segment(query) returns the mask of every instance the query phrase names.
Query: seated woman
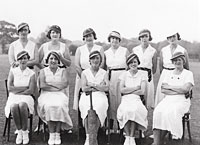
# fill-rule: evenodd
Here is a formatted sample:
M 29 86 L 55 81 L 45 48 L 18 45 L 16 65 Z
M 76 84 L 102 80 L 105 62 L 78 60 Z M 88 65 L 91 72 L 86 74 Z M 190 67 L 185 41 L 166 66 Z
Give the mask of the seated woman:
M 72 123 L 71 119 L 69 115 L 69 105 L 68 107 L 69 96 L 66 96 L 64 92 L 65 88 L 67 88 L 69 84 L 68 80 L 69 76 L 68 76 L 65 68 L 60 68 L 58 67 L 60 63 L 60 57 L 58 53 L 53 51 L 51 52 L 50 52 L 47 58 L 47 63 L 50 65 L 40 71 L 39 80 L 40 87 L 41 89 L 41 93 L 38 99 L 38 113 L 41 119 L 45 122 L 47 122 L 50 134 L 48 142 L 49 145 L 57 144 L 61 144 L 60 133 L 61 129 L 63 130 L 67 130 L 72 128 Z
M 147 123 L 148 125 L 147 118 L 147 110 L 141 100 L 140 95 L 144 95 L 147 81 L 147 78 L 142 71 L 137 68 L 140 63 L 139 59 L 137 55 L 133 53 L 131 53 L 127 58 L 126 62 L 128 67 L 128 70 L 121 75 L 119 79 L 120 79 L 120 90 L 123 96 L 122 95 L 121 103 L 118 108 L 117 113 L 117 118 L 119 123 L 120 129 L 124 128 L 125 134 L 125 140 L 124 145 L 136 145 L 135 141 L 135 137 L 134 137 L 136 129 L 143 130 L 143 131 L 147 129 Z
M 16 144 L 28 144 L 29 142 L 28 129 L 27 131 L 28 121 L 28 116 L 29 114 L 33 114 L 34 110 L 34 100 L 32 96 L 31 95 L 33 94 L 36 84 L 35 77 L 35 73 L 27 67 L 27 63 L 30 57 L 27 51 L 22 51 L 17 54 L 17 60 L 19 64 L 19 66 L 14 68 L 11 68 L 9 73 L 8 80 L 8 86 L 9 96 L 6 105 L 5 110 L 5 114 L 7 118 L 9 117 L 10 113 L 12 114 L 17 130 L 18 133 L 16 139 Z
M 168 130 L 172 135 L 174 139 L 179 139 L 182 137 L 183 133 L 182 122 L 182 118 L 184 114 L 188 112 L 190 107 L 190 98 L 185 97 L 185 94 L 191 90 L 194 85 L 193 74 L 191 71 L 187 70 L 183 67 L 186 62 L 185 55 L 181 52 L 178 52 L 174 53 L 171 59 L 175 67 L 175 69 L 171 71 L 169 71 L 162 82 L 161 91 L 165 94 L 165 98 L 158 104 L 154 111 L 153 116 L 153 125 L 154 141 L 153 145 L 161 145 Z
M 100 66 L 102 59 L 101 55 L 99 51 L 94 51 L 89 54 L 89 59 L 91 66 L 91 67 L 83 71 L 81 77 L 81 81 L 82 89 L 83 93 L 82 94 L 79 102 L 79 106 L 81 114 L 81 118 L 83 119 L 83 123 L 85 128 L 86 134 L 86 138 L 85 145 L 89 145 L 88 119 L 87 114 L 88 116 L 88 111 L 90 108 L 90 96 L 85 94 L 87 93 L 86 92 L 92 91 L 92 95 L 93 101 L 92 99 L 93 107 L 93 108 L 96 112 L 98 120 L 97 124 L 98 128 L 100 125 L 103 126 L 105 119 L 107 115 L 108 104 L 108 100 L 106 95 L 105 92 L 108 91 L 108 82 L 107 75 L 106 71 L 100 68 Z

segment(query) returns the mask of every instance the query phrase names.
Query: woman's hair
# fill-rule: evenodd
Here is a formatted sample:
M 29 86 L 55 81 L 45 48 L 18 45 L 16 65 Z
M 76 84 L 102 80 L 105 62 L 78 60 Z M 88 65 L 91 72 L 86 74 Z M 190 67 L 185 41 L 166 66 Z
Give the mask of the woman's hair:
M 90 34 L 92 34 L 94 36 L 94 40 L 96 40 L 97 39 L 95 31 L 91 28 L 87 28 L 89 29 L 84 30 L 83 35 L 83 41 L 84 41 L 86 36 Z
M 60 39 L 61 37 L 61 28 L 57 25 L 52 25 L 49 29 L 47 35 L 46 34 L 47 38 L 51 39 L 51 38 L 50 34 L 52 30 L 60 34 Z
M 109 35 L 108 38 L 108 42 L 110 42 L 110 38 L 113 37 L 115 37 L 119 39 L 119 42 L 121 42 L 121 38 L 122 40 L 120 33 L 116 31 L 112 31 Z
M 22 59 L 22 57 L 26 55 L 29 60 L 30 58 L 30 57 L 27 51 L 22 51 L 18 53 L 17 56 L 17 61 Z
M 127 63 L 128 69 L 127 70 L 131 69 L 129 68 L 129 64 L 132 63 L 133 60 L 136 59 L 138 63 L 139 66 L 140 62 L 139 58 L 135 53 L 131 53 L 127 58 L 126 61 L 126 65 Z
M 99 51 L 95 50 L 97 51 L 92 51 L 89 55 L 89 60 L 90 60 L 96 56 L 100 56 L 100 65 L 102 62 L 102 57 Z
M 52 55 L 55 56 L 58 61 L 58 64 L 60 64 L 60 57 L 58 53 L 54 51 L 53 51 L 49 53 L 46 59 L 46 64 L 48 64 L 50 56 Z
M 149 41 L 152 41 L 153 38 L 152 38 L 150 30 L 146 29 L 144 29 L 140 31 L 139 34 L 138 40 L 139 40 L 142 38 L 140 37 L 144 35 L 144 33 L 148 33 L 149 35 Z

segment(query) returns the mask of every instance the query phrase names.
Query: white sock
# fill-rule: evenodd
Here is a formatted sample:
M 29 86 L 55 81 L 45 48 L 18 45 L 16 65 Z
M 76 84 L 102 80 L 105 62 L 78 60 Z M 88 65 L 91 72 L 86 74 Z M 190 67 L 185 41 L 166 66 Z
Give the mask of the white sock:
M 88 139 L 89 141 L 89 134 L 86 134 L 86 141 Z

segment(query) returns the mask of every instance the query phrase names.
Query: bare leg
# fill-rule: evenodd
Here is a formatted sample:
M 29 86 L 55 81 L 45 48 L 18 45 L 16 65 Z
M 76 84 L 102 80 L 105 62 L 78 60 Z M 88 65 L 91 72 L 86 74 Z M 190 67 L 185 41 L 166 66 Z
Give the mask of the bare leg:
M 19 130 L 22 129 L 21 122 L 20 113 L 19 109 L 19 105 L 17 104 L 12 104 L 11 107 L 11 111 L 13 118 L 14 121 L 17 129 Z
M 26 131 L 28 127 L 28 105 L 25 103 L 23 102 L 19 104 L 20 115 L 22 128 L 23 131 Z
M 84 121 L 84 125 L 86 134 L 90 134 L 88 132 L 88 117 L 86 117 Z
M 161 145 L 161 130 L 159 129 L 154 129 L 153 132 L 154 137 L 154 141 L 153 145 Z
M 137 124 L 135 123 L 137 122 L 130 121 L 130 125 L 131 123 L 130 128 L 130 136 L 133 137 L 134 137 Z
M 164 139 L 167 133 L 167 131 L 165 130 L 161 130 L 160 139 L 160 141 L 161 145 L 164 143 Z
M 126 134 L 126 136 L 130 136 L 130 132 L 131 122 L 129 121 L 125 124 L 124 129 L 124 130 Z
M 55 127 L 56 125 L 54 121 L 48 121 L 48 126 L 50 134 L 51 133 L 55 133 Z
M 56 133 L 60 133 L 61 127 L 61 123 L 62 122 L 58 121 L 56 123 Z

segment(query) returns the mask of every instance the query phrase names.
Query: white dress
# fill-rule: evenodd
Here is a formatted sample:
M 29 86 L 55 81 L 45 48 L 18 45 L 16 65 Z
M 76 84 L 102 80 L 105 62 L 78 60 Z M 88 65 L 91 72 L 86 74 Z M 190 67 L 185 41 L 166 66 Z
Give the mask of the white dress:
M 143 104 L 139 95 L 133 94 L 122 95 L 122 100 L 117 111 L 117 117 L 119 124 L 120 128 L 123 129 L 128 120 L 136 122 L 138 125 L 139 123 L 139 130 L 146 130 L 147 128 L 148 121 L 147 118 L 147 113 L 148 113 L 146 108 Z M 143 74 L 143 72 L 139 70 L 138 73 L 133 76 L 131 75 L 129 71 L 126 72 L 120 76 L 120 79 L 125 81 L 125 86 L 128 87 L 135 87 L 140 85 L 142 81 L 147 81 L 147 79 Z
M 133 52 L 138 56 L 140 61 L 140 65 L 137 67 L 141 67 L 150 69 L 151 71 L 152 78 L 150 82 L 147 83 L 147 107 L 154 107 L 154 88 L 153 75 L 152 70 L 153 64 L 152 60 L 156 51 L 156 49 L 150 46 L 150 45 L 146 48 L 144 52 L 143 53 L 143 49 L 140 44 L 139 46 L 138 46 L 134 48 L 133 47 Z M 147 75 L 148 75 L 146 71 L 145 71 Z
M 67 130 L 72 128 L 72 122 L 69 113 L 69 107 L 68 105 L 69 99 L 64 92 L 64 90 L 60 91 L 44 91 L 42 90 L 40 95 L 38 99 L 38 114 L 40 117 L 44 122 L 51 121 L 60 121 L 61 123 L 61 129 L 63 130 Z M 46 83 L 62 82 L 62 76 L 64 69 L 65 68 L 58 68 L 55 74 L 51 71 L 49 67 L 45 67 L 47 68 L 44 68 L 45 79 Z
M 190 107 L 190 98 L 186 99 L 184 94 L 179 94 L 181 95 L 166 95 L 164 99 L 157 105 L 153 113 L 153 129 L 157 129 L 170 131 L 174 138 L 180 139 L 182 137 L 183 133 L 182 122 L 182 118 L 184 115 L 184 114 L 188 112 Z M 194 85 L 193 73 L 192 72 L 185 69 L 184 69 L 180 75 L 175 75 L 174 76 L 173 71 L 168 71 L 164 78 L 163 83 L 167 83 L 170 85 L 177 86 L 181 86 L 187 83 L 192 83 L 190 84 Z
M 92 100 L 93 108 L 96 112 L 101 123 L 101 126 L 105 125 L 104 124 L 105 119 L 107 115 L 108 104 L 108 100 L 106 95 L 105 92 L 97 91 L 96 92 L 92 92 Z M 106 71 L 100 68 L 96 75 L 94 76 L 91 71 L 89 67 L 88 69 L 85 70 L 81 73 L 85 74 L 88 83 L 90 83 L 101 84 L 104 80 L 105 74 L 106 76 Z M 81 118 L 83 119 L 83 123 L 84 125 L 84 121 L 88 114 L 88 110 L 90 109 L 90 95 L 86 95 L 85 93 L 82 93 L 81 96 L 79 103 L 79 107 L 81 114 Z
M 175 68 L 174 65 L 171 60 L 173 54 L 177 52 L 182 52 L 184 54 L 186 50 L 184 50 L 186 49 L 178 45 L 176 49 L 174 51 L 172 55 L 170 46 L 165 47 L 161 50 L 162 52 L 163 62 L 163 66 L 166 68 L 171 68 L 171 69 Z M 170 71 L 172 70 L 163 69 L 163 70 L 160 76 L 157 87 L 156 91 L 155 100 L 155 108 L 161 100 L 165 97 L 163 93 L 161 91 L 161 85 L 164 78 L 166 74 Z
M 88 68 L 90 68 L 89 55 L 89 54 L 94 51 L 98 51 L 100 52 L 101 48 L 102 47 L 95 44 L 94 45 L 91 50 L 89 53 L 89 51 L 86 45 L 81 46 L 77 48 L 77 51 L 80 51 L 80 59 L 79 61 L 81 62 L 79 62 L 82 69 L 84 70 Z M 76 78 L 75 85 L 74 96 L 74 100 L 73 109 L 76 110 L 78 109 L 78 99 L 79 91 L 81 87 L 81 80 L 79 76 L 78 75 L 77 73 Z
M 30 95 L 23 95 L 15 94 L 11 92 L 10 91 L 9 95 L 5 108 L 5 113 L 6 117 L 9 117 L 10 111 L 10 106 L 13 104 L 18 104 L 22 102 L 25 102 L 28 106 L 30 115 L 34 113 L 34 100 L 32 96 Z M 30 78 L 35 74 L 34 71 L 33 71 L 27 67 L 23 72 L 20 68 L 21 67 L 16 67 L 9 70 L 13 73 L 14 77 L 14 82 L 13 82 L 15 87 L 27 87 L 29 86 Z
M 114 119 L 114 129 L 117 129 L 117 109 L 121 101 L 121 94 L 119 90 L 119 76 L 123 73 L 121 72 L 125 72 L 125 70 L 119 70 L 117 71 L 111 71 L 111 78 L 109 84 L 110 84 L 109 88 L 110 104 L 110 109 L 109 107 L 110 114 L 111 119 Z M 112 69 L 121 68 L 125 68 L 127 67 L 126 62 L 126 58 L 127 48 L 119 46 L 119 47 L 114 54 L 111 48 L 105 51 L 106 60 L 106 64 L 108 68 Z

